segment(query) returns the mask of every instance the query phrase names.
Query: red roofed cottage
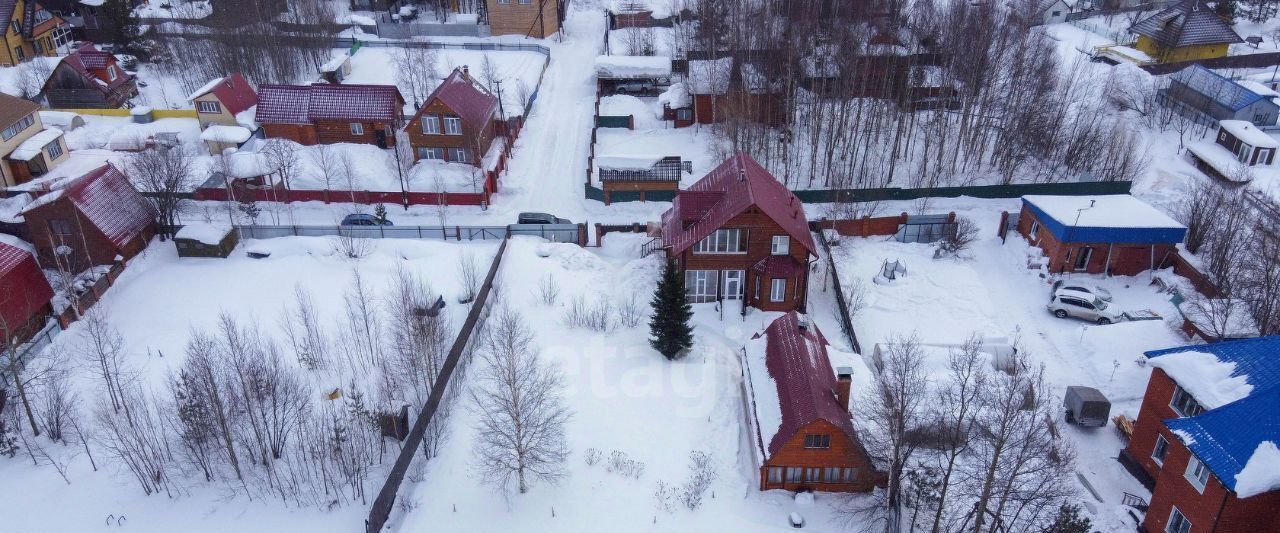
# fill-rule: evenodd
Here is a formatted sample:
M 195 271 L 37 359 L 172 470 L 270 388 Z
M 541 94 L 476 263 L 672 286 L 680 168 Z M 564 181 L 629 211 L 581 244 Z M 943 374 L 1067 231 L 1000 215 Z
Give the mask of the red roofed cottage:
M 154 234 L 154 209 L 117 168 L 108 164 L 77 178 L 58 182 L 51 191 L 41 194 L 21 212 L 25 220 L 27 235 L 35 246 L 42 261 L 50 265 L 57 264 L 72 272 L 80 272 L 92 266 L 115 264 L 117 256 L 126 260 L 142 251 Z
M 440 160 L 478 165 L 491 147 L 495 134 L 495 120 L 498 116 L 498 98 L 471 78 L 466 68 L 457 68 L 430 94 L 414 117 L 408 122 L 406 129 L 417 160 Z
M 120 108 L 137 93 L 135 77 L 120 66 L 115 56 L 110 53 L 99 50 L 93 43 L 86 43 L 61 60 L 43 86 L 42 93 L 50 108 Z
M 309 86 L 279 85 L 263 85 L 259 87 L 255 120 L 261 125 L 267 137 L 289 139 L 304 145 L 343 143 L 373 144 L 383 148 L 395 146 L 395 131 L 399 128 L 404 100 L 395 86 L 315 83 Z
M 685 272 L 686 294 L 691 302 L 711 302 L 723 300 L 742 300 L 744 304 L 770 311 L 804 310 L 806 304 L 809 261 L 818 257 L 801 201 L 747 154 L 739 152 L 689 188 L 678 193 L 671 208 L 662 217 L 662 246 Z
M 212 124 L 231 126 L 238 126 L 237 115 L 246 111 L 257 105 L 258 97 L 253 88 L 240 73 L 235 73 L 213 80 L 193 93 L 188 98 L 196 107 L 198 119 L 202 128 Z
M 52 314 L 51 300 L 53 293 L 28 244 L 8 235 L 0 235 L 0 339 L 6 343 L 16 340 L 20 342 L 24 341 L 42 325 L 45 317 Z
M 849 412 L 853 369 L 842 367 L 838 373 L 833 370 L 828 356 L 826 340 L 815 324 L 796 312 L 790 312 L 776 319 L 745 347 L 747 380 L 757 454 L 761 489 L 810 490 L 847 492 L 871 490 L 879 478 L 865 449 L 855 433 Z

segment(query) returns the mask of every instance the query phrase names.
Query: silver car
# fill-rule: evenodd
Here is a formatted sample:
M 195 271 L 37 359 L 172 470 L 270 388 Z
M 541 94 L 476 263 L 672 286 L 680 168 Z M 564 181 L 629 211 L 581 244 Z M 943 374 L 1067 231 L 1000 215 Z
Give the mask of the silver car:
M 1109 303 L 1088 292 L 1062 288 L 1055 291 L 1046 308 L 1059 318 L 1073 317 L 1101 324 L 1109 324 L 1123 320 L 1123 313 L 1110 307 Z

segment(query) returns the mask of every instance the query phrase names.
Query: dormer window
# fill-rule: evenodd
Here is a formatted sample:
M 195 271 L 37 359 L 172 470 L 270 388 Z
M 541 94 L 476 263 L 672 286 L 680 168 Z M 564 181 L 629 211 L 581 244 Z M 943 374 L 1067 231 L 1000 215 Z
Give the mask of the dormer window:
M 116 67 L 113 65 L 109 65 L 107 68 L 108 80 L 113 82 L 117 79 L 118 75 L 116 71 Z
M 1195 416 L 1203 412 L 1204 408 L 1196 401 L 1193 396 L 1180 386 L 1176 385 L 1170 406 L 1180 417 L 1188 417 Z

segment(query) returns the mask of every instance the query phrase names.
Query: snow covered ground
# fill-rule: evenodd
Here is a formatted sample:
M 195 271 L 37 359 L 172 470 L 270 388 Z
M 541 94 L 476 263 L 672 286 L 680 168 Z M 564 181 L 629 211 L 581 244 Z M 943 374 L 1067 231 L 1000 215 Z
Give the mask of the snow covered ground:
M 503 108 L 509 117 L 522 115 L 525 100 L 538 86 L 539 79 L 546 57 L 536 52 L 505 51 L 437 50 L 436 79 L 442 80 L 457 67 L 467 66 L 472 76 L 488 87 L 494 82 L 501 82 Z M 345 84 L 397 84 L 396 64 L 393 58 L 394 48 L 368 46 L 361 48 L 351 58 L 351 74 L 343 80 Z M 412 106 L 410 94 L 402 88 L 402 93 L 406 99 L 406 113 L 412 114 L 415 110 Z M 486 71 L 486 64 L 491 65 L 491 71 Z M 335 55 L 346 50 L 335 50 Z

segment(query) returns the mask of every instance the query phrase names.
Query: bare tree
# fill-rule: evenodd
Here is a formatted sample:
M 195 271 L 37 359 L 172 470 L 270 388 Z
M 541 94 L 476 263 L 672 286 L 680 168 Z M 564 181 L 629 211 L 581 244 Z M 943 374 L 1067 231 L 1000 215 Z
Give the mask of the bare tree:
M 392 50 L 392 63 L 396 67 L 397 84 L 405 96 L 409 98 L 415 109 L 425 104 L 426 99 L 435 88 L 438 82 L 438 54 L 436 50 L 422 47 L 399 47 Z
M 890 509 L 898 508 L 900 502 L 904 472 L 920 442 L 919 432 L 928 424 L 929 395 L 927 374 L 924 367 L 924 353 L 917 335 L 908 337 L 894 336 L 886 343 L 881 345 L 880 359 L 876 363 L 878 370 L 875 384 L 868 393 L 866 414 L 863 418 L 868 430 L 864 432 L 868 451 L 887 471 L 886 505 Z
M 477 295 L 480 288 L 481 280 L 481 273 L 479 265 L 474 254 L 469 252 L 465 252 L 458 257 L 457 269 L 459 277 L 462 283 L 462 293 L 459 297 L 460 303 L 467 303 L 473 301 Z
M 90 370 L 98 381 L 113 410 L 117 412 L 124 411 L 127 417 L 130 406 L 123 398 L 123 391 L 136 381 L 136 374 L 125 362 L 126 354 L 124 340 L 119 332 L 109 321 L 104 311 L 99 308 L 94 308 L 86 313 L 82 321 L 86 334 L 84 342 L 78 348 L 79 358 L 86 369 Z
M 1184 244 L 1188 252 L 1196 255 L 1213 232 L 1219 220 L 1219 213 L 1226 199 L 1225 194 L 1220 186 L 1206 181 L 1198 181 L 1192 187 L 1190 191 L 1184 196 L 1176 211 L 1178 218 L 1187 228 Z
M 127 167 L 134 183 L 139 185 L 143 192 L 147 192 L 156 209 L 159 232 L 162 239 L 169 236 L 177 222 L 177 215 L 188 201 L 187 193 L 195 186 L 194 173 L 195 154 L 194 149 L 179 143 L 171 147 L 158 146 L 135 153 L 128 158 Z
M 939 474 L 938 504 L 933 517 L 932 533 L 939 533 L 948 529 L 943 523 L 949 497 L 957 480 L 956 469 L 970 439 L 974 426 L 974 419 L 979 409 L 979 399 L 986 385 L 986 356 L 981 350 L 981 338 L 975 333 L 959 348 L 951 350 L 948 361 L 950 380 L 937 391 L 937 400 L 934 409 L 936 443 L 939 450 L 937 457 Z
M 514 484 L 519 493 L 526 493 L 533 481 L 555 482 L 566 476 L 565 463 L 569 453 L 564 432 L 570 414 L 561 397 L 562 379 L 557 369 L 541 361 L 531 331 L 521 315 L 506 306 L 495 311 L 482 343 L 481 357 L 484 363 L 476 383 L 470 390 L 477 416 L 477 437 L 474 449 L 477 470 L 482 480 L 500 490 L 508 490 Z

